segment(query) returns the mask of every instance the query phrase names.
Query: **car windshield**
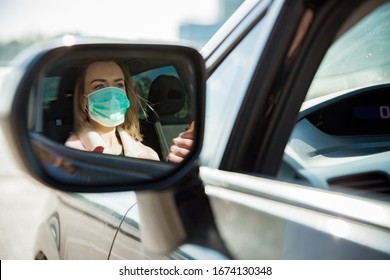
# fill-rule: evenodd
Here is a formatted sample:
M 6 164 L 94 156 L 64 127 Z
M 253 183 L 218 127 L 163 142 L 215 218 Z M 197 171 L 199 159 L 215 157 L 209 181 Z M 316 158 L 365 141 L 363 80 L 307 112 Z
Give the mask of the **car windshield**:
M 380 84 L 390 83 L 390 57 L 389 53 L 390 47 L 390 21 L 386 20 L 390 17 L 390 3 L 382 6 L 375 11 L 369 14 L 366 18 L 342 35 L 332 46 L 328 51 L 313 81 L 307 96 L 306 100 L 343 91 L 347 92 L 354 89 Z

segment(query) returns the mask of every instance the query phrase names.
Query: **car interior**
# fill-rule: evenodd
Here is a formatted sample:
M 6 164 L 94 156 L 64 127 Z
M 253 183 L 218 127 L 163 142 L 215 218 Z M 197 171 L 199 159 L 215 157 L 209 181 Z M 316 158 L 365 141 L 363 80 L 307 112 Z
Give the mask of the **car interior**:
M 181 79 L 178 69 L 173 65 L 166 64 L 162 61 L 139 61 L 129 60 L 124 62 L 127 65 L 136 87 L 144 102 L 139 114 L 141 133 L 144 139 L 143 143 L 156 151 L 163 162 L 166 159 L 172 139 L 182 132 L 185 131 L 193 118 L 193 113 L 190 108 L 190 97 L 186 88 L 185 84 Z M 44 85 L 42 121 L 42 133 L 50 139 L 63 144 L 72 132 L 73 126 L 73 92 L 79 66 L 83 63 L 79 61 L 61 65 L 48 72 L 44 79 Z
M 305 182 L 309 185 L 321 188 L 334 190 L 383 200 L 390 201 L 390 97 L 389 92 L 390 84 L 367 87 L 334 97 L 307 102 L 306 107 L 302 110 L 285 151 L 284 160 L 286 167 L 280 172 L 279 176 L 288 176 L 286 165 L 290 167 L 290 175 Z
M 385 3 L 364 16 L 359 21 L 355 21 L 342 32 L 329 49 L 316 74 L 302 107 L 284 153 L 283 163 L 279 171 L 278 178 L 282 180 L 298 181 L 306 185 L 390 202 L 390 68 L 388 52 L 390 45 L 388 29 L 389 23 L 390 3 Z

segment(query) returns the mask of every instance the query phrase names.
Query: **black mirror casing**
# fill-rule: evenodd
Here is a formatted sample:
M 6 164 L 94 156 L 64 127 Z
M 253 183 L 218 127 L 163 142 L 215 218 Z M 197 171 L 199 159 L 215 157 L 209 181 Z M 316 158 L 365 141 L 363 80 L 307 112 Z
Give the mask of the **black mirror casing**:
M 204 126 L 205 106 L 205 68 L 202 56 L 194 49 L 182 46 L 151 44 L 136 44 L 121 42 L 94 41 L 90 42 L 84 39 L 80 42 L 76 39 L 73 45 L 67 46 L 60 40 L 34 46 L 17 59 L 15 67 L 22 75 L 14 93 L 9 119 L 12 140 L 27 171 L 33 176 L 46 185 L 56 189 L 72 192 L 95 192 L 132 191 L 160 189 L 171 185 L 193 169 L 197 167 L 197 160 L 201 150 Z M 192 112 L 192 119 L 195 123 L 194 143 L 188 156 L 179 164 L 124 157 L 105 155 L 71 149 L 51 139 L 42 133 L 42 82 L 44 78 L 60 69 L 88 60 L 96 57 L 114 57 L 120 59 L 126 58 L 130 63 L 133 72 L 147 70 L 148 64 L 163 65 L 172 64 L 184 82 L 191 100 L 189 112 Z

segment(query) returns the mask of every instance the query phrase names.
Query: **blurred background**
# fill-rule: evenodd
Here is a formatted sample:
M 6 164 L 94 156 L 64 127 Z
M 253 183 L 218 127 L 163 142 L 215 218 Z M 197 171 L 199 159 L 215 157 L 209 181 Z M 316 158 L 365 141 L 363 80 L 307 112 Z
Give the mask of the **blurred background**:
M 6 66 L 12 58 L 25 48 L 37 42 L 68 34 L 127 39 L 137 41 L 141 40 L 154 41 L 180 42 L 200 49 L 207 41 L 230 16 L 244 0 L 162 0 L 111 0 L 107 1 L 85 0 L 0 0 L 0 66 Z

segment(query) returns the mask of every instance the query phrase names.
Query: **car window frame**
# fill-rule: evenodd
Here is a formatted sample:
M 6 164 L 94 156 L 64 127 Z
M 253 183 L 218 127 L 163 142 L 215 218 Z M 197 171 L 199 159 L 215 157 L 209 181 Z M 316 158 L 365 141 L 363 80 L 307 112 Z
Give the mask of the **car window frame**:
M 286 1 L 278 13 L 270 37 L 258 63 L 234 126 L 221 163 L 220 169 L 228 171 L 243 172 L 260 176 L 276 176 L 283 157 L 284 150 L 313 77 L 328 48 L 333 41 L 345 20 L 361 3 L 357 2 L 349 6 L 345 3 L 337 3 L 337 1 L 328 1 L 324 7 L 315 7 L 293 1 Z M 304 33 L 298 33 L 299 28 L 304 28 Z M 308 17 L 309 23 L 305 22 Z M 288 21 L 288 25 L 283 23 Z
M 222 159 L 225 149 L 226 144 L 231 133 L 232 128 L 242 102 L 247 92 L 250 81 L 250 77 L 253 73 L 256 67 L 256 62 L 261 53 L 262 38 L 260 38 L 263 33 L 263 21 L 259 20 L 253 28 L 236 46 L 224 59 L 207 80 L 206 111 L 206 117 L 204 143 L 200 159 L 201 165 L 218 168 Z M 251 61 L 247 62 L 244 69 L 242 61 Z M 257 48 L 248 49 L 252 46 L 261 46 Z M 219 120 L 224 119 L 223 123 Z M 228 110 L 229 114 L 225 114 Z

